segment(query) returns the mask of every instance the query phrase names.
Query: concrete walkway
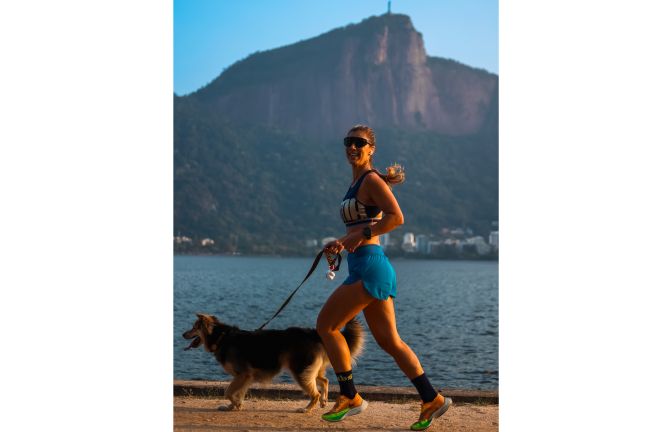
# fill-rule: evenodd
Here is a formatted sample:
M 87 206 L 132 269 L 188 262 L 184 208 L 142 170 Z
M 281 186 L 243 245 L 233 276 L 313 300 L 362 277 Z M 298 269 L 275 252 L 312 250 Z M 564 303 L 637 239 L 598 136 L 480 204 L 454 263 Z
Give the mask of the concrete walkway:
M 418 396 L 407 389 L 388 387 L 374 387 L 358 386 L 361 393 L 369 403 L 369 408 L 360 415 L 349 417 L 338 423 L 331 423 L 321 420 L 320 415 L 332 407 L 336 395 L 331 391 L 327 408 L 316 407 L 308 414 L 295 412 L 307 404 L 307 397 L 294 385 L 287 384 L 255 385 L 244 402 L 241 411 L 220 411 L 218 407 L 227 404 L 222 396 L 227 383 L 200 381 L 174 381 L 174 430 L 179 431 L 305 431 L 338 430 L 373 431 L 377 430 L 394 431 L 409 430 L 409 425 L 418 418 L 419 406 Z M 455 403 L 445 415 L 434 421 L 429 431 L 453 431 L 496 432 L 499 426 L 497 392 L 479 392 L 442 390 L 443 395 L 452 397 Z
M 414 387 L 389 387 L 356 385 L 357 389 L 367 400 L 392 402 L 419 401 L 419 396 Z M 192 396 L 218 398 L 222 398 L 229 382 L 219 381 L 196 381 L 174 380 L 174 396 Z M 305 400 L 306 397 L 301 389 L 295 384 L 262 384 L 254 383 L 248 392 L 248 397 L 271 399 L 292 399 Z M 445 396 L 450 396 L 454 402 L 485 404 L 498 404 L 498 391 L 467 390 L 457 389 L 438 389 Z M 332 385 L 329 390 L 329 399 L 334 400 L 337 396 L 337 385 Z

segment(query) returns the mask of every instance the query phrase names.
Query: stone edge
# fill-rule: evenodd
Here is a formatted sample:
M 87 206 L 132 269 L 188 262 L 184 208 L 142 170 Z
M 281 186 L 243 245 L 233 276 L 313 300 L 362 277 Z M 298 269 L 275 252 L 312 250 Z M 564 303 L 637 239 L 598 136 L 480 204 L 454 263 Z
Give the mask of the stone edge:
M 174 380 L 174 396 L 185 396 L 215 398 L 222 398 L 229 382 L 220 381 Z M 420 401 L 419 397 L 414 387 L 392 387 L 356 385 L 357 390 L 369 401 L 401 402 Z M 255 383 L 248 391 L 248 397 L 271 399 L 305 399 L 306 397 L 302 390 L 295 384 L 261 384 Z M 452 398 L 453 402 L 462 403 L 493 404 L 499 404 L 498 390 L 489 391 L 462 389 L 439 389 L 439 393 Z M 337 397 L 337 391 L 330 387 L 328 400 L 332 400 Z

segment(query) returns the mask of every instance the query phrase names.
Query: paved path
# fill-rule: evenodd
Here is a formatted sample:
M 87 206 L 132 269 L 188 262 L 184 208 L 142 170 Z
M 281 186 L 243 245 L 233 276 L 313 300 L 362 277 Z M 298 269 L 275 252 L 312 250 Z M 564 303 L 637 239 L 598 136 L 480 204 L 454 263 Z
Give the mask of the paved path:
M 419 401 L 419 396 L 414 386 L 404 387 L 355 385 L 357 389 L 367 400 L 389 402 L 403 402 L 410 401 L 415 402 Z M 222 381 L 198 381 L 174 380 L 174 396 L 189 396 L 219 398 L 223 398 L 225 390 L 230 382 Z M 248 391 L 248 396 L 260 399 L 294 399 L 301 400 L 305 398 L 303 391 L 296 384 L 263 383 L 265 384 L 254 383 Z M 464 389 L 438 389 L 438 390 L 444 395 L 451 397 L 455 402 L 472 403 L 483 405 L 490 404 L 498 405 L 498 390 L 487 391 Z M 337 384 L 329 387 L 329 400 L 334 400 L 337 396 Z
M 320 416 L 326 409 L 317 407 L 309 414 L 297 413 L 296 409 L 306 405 L 306 397 L 302 400 L 286 399 L 282 400 L 249 398 L 245 400 L 241 411 L 219 411 L 218 407 L 226 402 L 222 399 L 181 396 L 175 396 L 174 401 L 174 431 L 259 431 L 276 432 L 336 430 L 372 431 L 378 430 L 389 431 L 402 431 L 409 430 L 409 425 L 418 418 L 419 404 L 411 401 L 400 403 L 393 403 L 369 400 L 369 408 L 360 415 L 349 417 L 340 423 L 331 423 L 321 420 Z M 498 432 L 498 405 L 487 405 L 463 403 L 457 403 L 452 406 L 445 415 L 434 421 L 428 431 L 433 432 L 467 431 L 474 432 Z M 328 405 L 327 409 L 333 406 L 332 400 Z

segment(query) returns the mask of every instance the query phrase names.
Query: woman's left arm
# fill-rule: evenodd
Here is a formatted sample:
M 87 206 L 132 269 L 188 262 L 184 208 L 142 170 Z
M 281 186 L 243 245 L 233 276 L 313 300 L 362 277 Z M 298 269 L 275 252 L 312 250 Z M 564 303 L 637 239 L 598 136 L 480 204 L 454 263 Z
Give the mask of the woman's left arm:
M 375 173 L 368 176 L 365 181 L 367 190 L 372 201 L 382 210 L 383 214 L 382 219 L 375 224 L 371 226 L 372 236 L 380 235 L 391 231 L 404 223 L 404 217 L 397 201 L 391 189 L 385 181 Z
M 404 222 L 404 218 L 397 201 L 388 185 L 376 174 L 371 174 L 364 180 L 364 185 L 373 203 L 381 209 L 383 213 L 382 219 L 375 224 L 370 226 L 373 237 L 386 233 L 393 230 Z M 364 237 L 361 230 L 356 230 L 339 239 L 340 246 L 352 253 L 362 242 Z

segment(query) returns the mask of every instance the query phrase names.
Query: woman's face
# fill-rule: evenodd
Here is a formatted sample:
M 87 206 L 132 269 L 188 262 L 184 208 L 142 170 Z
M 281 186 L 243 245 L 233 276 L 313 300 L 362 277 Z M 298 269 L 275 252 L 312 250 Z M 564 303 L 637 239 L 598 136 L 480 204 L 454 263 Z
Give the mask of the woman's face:
M 353 144 L 348 147 L 345 147 L 346 152 L 346 156 L 349 163 L 354 166 L 362 166 L 366 165 L 370 163 L 370 158 L 374 151 L 374 147 L 368 144 L 361 147 L 356 147 L 356 144 Z M 369 141 L 369 137 L 365 132 L 360 130 L 356 130 L 348 133 L 347 137 L 353 137 L 362 138 Z

